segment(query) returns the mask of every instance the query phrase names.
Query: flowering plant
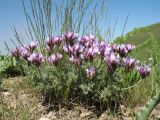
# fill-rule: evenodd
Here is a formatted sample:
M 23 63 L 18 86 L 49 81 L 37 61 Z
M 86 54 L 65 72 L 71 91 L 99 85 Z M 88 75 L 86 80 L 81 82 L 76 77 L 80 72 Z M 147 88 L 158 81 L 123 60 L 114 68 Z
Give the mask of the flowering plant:
M 59 100 L 65 102 L 70 98 L 77 95 L 87 96 L 93 100 L 106 102 L 112 98 L 112 100 L 118 99 L 120 91 L 124 89 L 132 87 L 132 85 L 136 84 L 141 76 L 142 79 L 146 77 L 150 74 L 151 70 L 149 66 L 145 65 L 141 65 L 139 61 L 135 59 L 130 57 L 129 54 L 136 46 L 129 44 L 111 44 L 104 41 L 98 41 L 94 35 L 89 35 L 78 37 L 78 34 L 74 32 L 67 32 L 60 36 L 47 38 L 45 41 L 44 50 L 49 54 L 41 54 L 35 49 L 39 46 L 37 42 L 31 42 L 27 47 L 23 47 L 17 48 L 11 52 L 12 56 L 20 60 L 28 62 L 28 74 L 31 79 L 36 84 L 34 84 L 45 96 L 49 97 L 55 97 Z M 128 73 L 133 74 L 135 77 L 130 78 L 130 82 L 126 82 L 127 78 L 126 77 Z

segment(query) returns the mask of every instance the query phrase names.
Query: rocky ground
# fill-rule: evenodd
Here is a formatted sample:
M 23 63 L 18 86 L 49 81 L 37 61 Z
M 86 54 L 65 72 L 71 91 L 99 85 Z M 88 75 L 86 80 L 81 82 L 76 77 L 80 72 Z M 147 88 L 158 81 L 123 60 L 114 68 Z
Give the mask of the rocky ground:
M 4 80 L 2 85 L 3 87 L 4 88 L 0 90 L 0 97 L 1 95 L 0 104 L 0 119 L 5 120 L 132 120 L 134 116 L 134 113 L 140 109 L 142 107 L 138 106 L 134 108 L 134 110 L 130 108 L 128 108 L 122 105 L 120 107 L 120 112 L 116 115 L 111 115 L 109 111 L 104 111 L 99 117 L 94 111 L 94 107 L 87 107 L 80 105 L 76 105 L 71 109 L 62 108 L 59 106 L 60 110 L 48 110 L 49 106 L 44 106 L 42 105 L 41 96 L 31 87 L 29 83 L 27 83 L 25 78 L 21 77 L 14 77 L 16 78 L 12 78 L 6 79 Z M 160 120 L 160 104 L 151 114 L 149 119 L 152 120 Z

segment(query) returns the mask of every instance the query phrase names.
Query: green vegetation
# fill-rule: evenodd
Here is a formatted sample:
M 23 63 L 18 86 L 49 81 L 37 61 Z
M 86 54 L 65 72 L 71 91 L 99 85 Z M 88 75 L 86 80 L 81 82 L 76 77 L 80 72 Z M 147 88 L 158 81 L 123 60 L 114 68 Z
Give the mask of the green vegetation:
M 123 37 L 118 37 L 115 41 L 115 43 L 131 43 L 137 46 L 135 51 L 133 51 L 132 56 L 142 61 L 146 61 L 150 58 L 154 59 L 153 60 L 153 62 L 152 75 L 148 78 L 146 80 L 147 84 L 152 86 L 151 88 L 147 87 L 145 89 L 147 88 L 150 91 L 148 95 L 154 95 L 153 92 L 154 90 L 157 94 L 157 96 L 153 97 L 141 111 L 137 113 L 136 119 L 139 120 L 146 120 L 151 112 L 159 102 L 160 97 L 159 92 L 159 88 L 158 86 L 160 85 L 159 81 L 160 77 L 159 78 L 160 73 L 159 72 L 160 54 L 160 31 L 160 23 L 159 23 L 148 26 L 140 28 L 136 28 L 132 31 L 128 33 Z M 147 90 L 145 90 L 143 89 L 144 85 L 143 83 L 141 91 L 143 91 L 140 95 L 144 94 L 143 95 L 144 99 L 145 98 L 144 93 L 145 95 L 147 94 L 143 92 Z M 134 91 L 131 91 L 134 93 L 131 93 L 135 95 L 138 93 Z M 148 83 L 147 81 L 153 81 Z M 155 86 L 155 89 L 152 88 Z
M 24 73 L 20 66 L 19 66 L 17 61 L 13 58 L 11 56 L 7 55 L 3 56 L 5 55 L 1 55 L 0 58 L 0 73 L 1 77 L 8 77 L 6 78 L 10 77 L 14 77 L 17 76 L 24 75 Z
M 115 43 L 128 43 L 136 45 L 136 49 L 132 54 L 134 57 L 140 60 L 144 60 L 143 61 L 148 59 L 149 58 L 154 58 L 157 60 L 154 62 L 160 63 L 160 33 L 159 34 L 160 28 L 160 23 L 156 23 L 158 24 L 154 24 L 146 27 L 138 28 L 136 28 L 132 31 L 128 33 L 123 37 L 118 37 L 115 41 Z

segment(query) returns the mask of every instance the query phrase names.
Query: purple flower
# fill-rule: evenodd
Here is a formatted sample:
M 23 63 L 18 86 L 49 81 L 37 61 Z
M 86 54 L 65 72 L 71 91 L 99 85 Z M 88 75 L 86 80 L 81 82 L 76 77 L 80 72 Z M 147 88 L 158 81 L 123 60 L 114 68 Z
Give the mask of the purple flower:
M 17 48 L 11 51 L 11 55 L 16 58 L 19 58 L 21 55 L 21 48 Z
M 36 41 L 37 42 L 32 41 L 31 42 L 26 48 L 26 49 L 32 53 L 34 50 L 34 48 L 35 50 L 38 45 L 38 42 Z
M 143 78 L 147 77 L 150 73 L 151 72 L 151 68 L 149 66 L 145 65 L 142 65 L 138 67 L 137 68 L 138 71 L 142 77 Z
M 117 55 L 113 52 L 111 52 L 111 53 L 105 56 L 104 59 L 108 67 L 108 71 L 111 75 L 112 74 L 114 73 L 116 69 L 118 64 L 120 63 L 120 59 L 119 54 Z
M 28 61 L 37 66 L 37 67 L 41 65 L 42 62 L 44 62 L 44 56 L 41 54 L 36 53 L 32 53 L 28 58 Z
M 136 60 L 128 57 L 129 58 L 124 58 L 122 63 L 124 66 L 126 71 L 130 71 L 140 62 Z
M 120 60 L 119 54 L 116 55 L 114 52 L 109 53 L 111 54 L 105 56 L 104 59 L 107 64 L 111 64 L 116 63 L 114 64 L 119 64 Z
M 116 50 L 117 48 L 117 52 L 121 55 L 120 56 L 124 57 L 128 52 L 127 48 L 126 48 L 125 44 L 119 44 L 118 46 L 117 44 Z
M 82 55 L 85 60 L 89 60 L 92 61 L 96 55 L 93 48 L 89 48 L 89 49 L 86 48 L 83 53 Z
M 55 36 L 57 37 L 52 37 L 52 43 L 53 45 L 57 45 L 61 43 L 62 41 L 62 37 L 60 36 Z
M 30 55 L 31 54 L 30 51 L 27 51 L 29 50 L 23 47 L 21 47 L 21 55 L 24 59 L 28 60 L 27 59 Z
M 58 53 L 56 54 L 52 54 L 48 59 L 50 63 L 57 65 L 60 60 L 62 59 L 62 55 Z
M 99 44 L 99 49 L 101 56 L 104 56 L 105 49 L 106 47 L 106 43 L 103 41 L 102 40 Z
M 82 59 L 80 58 L 76 58 L 78 57 L 71 56 L 71 58 L 69 58 L 70 62 L 76 65 L 80 66 L 82 63 Z
M 135 46 L 134 45 L 128 44 L 117 44 L 119 45 L 114 44 L 112 45 L 113 51 L 114 51 L 119 53 L 121 57 L 123 57 L 127 54 L 132 51 L 133 48 L 134 50 Z
M 117 46 L 116 44 L 112 44 L 112 48 L 114 52 L 117 52 L 118 51 Z
M 98 55 L 100 55 L 99 44 L 97 43 L 93 43 L 91 47 L 84 47 L 83 45 L 83 51 L 81 57 L 82 55 L 85 60 L 90 60 L 91 61 Z
M 91 47 L 95 41 L 95 36 L 90 34 L 91 35 L 83 36 L 80 38 L 80 44 L 86 47 Z
M 63 51 L 66 53 L 70 52 L 69 51 L 69 46 L 65 45 L 63 47 Z
M 95 55 L 99 55 L 100 53 L 99 47 L 99 43 L 95 42 L 94 42 L 92 46 L 90 48 L 94 49 L 93 50 L 93 52 Z
M 127 48 L 128 52 L 131 52 L 135 47 L 135 46 L 130 44 L 126 44 L 126 50 Z
M 50 53 L 51 53 L 55 45 L 60 45 L 60 44 L 62 41 L 62 37 L 61 36 L 57 36 L 55 37 L 49 37 L 51 38 L 48 37 L 45 41 L 46 46 L 45 49 Z
M 47 37 L 47 39 L 45 41 L 47 47 L 52 48 L 53 47 L 52 40 L 51 38 Z
M 91 67 L 87 69 L 86 70 L 87 78 L 90 79 L 92 79 L 95 75 L 96 73 L 95 68 Z
M 82 51 L 81 47 L 79 43 L 78 43 L 73 46 L 68 46 L 69 52 L 75 57 L 79 57 L 79 56 Z
M 67 45 L 71 45 L 72 46 L 77 38 L 78 38 L 78 34 L 74 32 L 65 32 L 63 35 L 63 39 L 66 43 Z
M 105 51 L 104 52 L 104 56 L 106 56 L 110 55 L 113 51 L 113 50 L 110 44 L 106 44 Z

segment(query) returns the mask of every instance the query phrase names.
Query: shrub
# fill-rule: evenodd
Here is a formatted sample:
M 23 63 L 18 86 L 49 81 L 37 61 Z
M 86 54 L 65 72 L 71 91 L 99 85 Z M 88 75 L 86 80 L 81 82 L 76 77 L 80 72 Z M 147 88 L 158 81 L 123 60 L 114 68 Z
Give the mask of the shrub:
M 78 97 L 83 99 L 83 97 L 87 97 L 89 101 L 94 102 L 92 103 L 101 102 L 105 104 L 112 102 L 117 103 L 122 101 L 123 97 L 122 95 L 128 91 L 125 91 L 133 87 L 137 84 L 144 78 L 150 74 L 151 68 L 147 65 L 140 64 L 138 60 L 132 59 L 129 53 L 136 47 L 130 44 L 110 44 L 103 41 L 98 41 L 94 35 L 88 35 L 80 37 L 76 33 L 72 32 L 66 32 L 62 36 L 47 38 L 45 41 L 45 45 L 43 45 L 45 50 L 45 54 L 38 53 L 37 44 L 33 42 L 29 45 L 24 47 L 17 48 L 11 52 L 12 54 L 18 61 L 23 62 L 23 66 L 28 66 L 27 74 L 30 79 L 33 83 L 36 88 L 48 99 L 52 98 L 57 101 L 67 104 L 68 100 Z

